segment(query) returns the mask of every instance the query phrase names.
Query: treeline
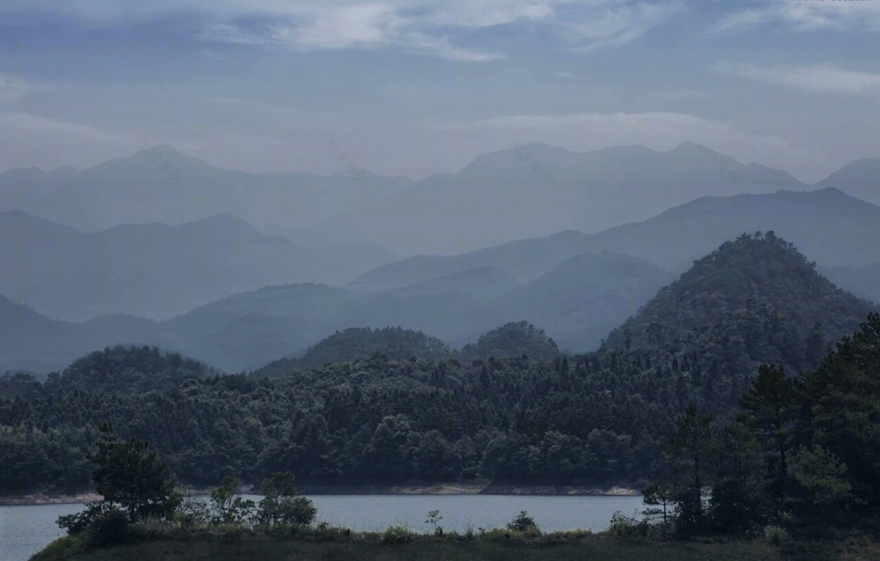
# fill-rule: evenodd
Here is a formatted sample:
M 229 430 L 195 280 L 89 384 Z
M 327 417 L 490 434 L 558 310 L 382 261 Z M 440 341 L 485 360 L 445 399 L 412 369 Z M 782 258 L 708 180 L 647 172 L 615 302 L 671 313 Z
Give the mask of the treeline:
M 645 482 L 663 474 L 661 442 L 673 430 L 675 419 L 693 399 L 727 419 L 751 381 L 750 362 L 730 364 L 697 351 L 673 353 L 637 349 L 605 351 L 539 363 L 524 357 L 463 364 L 453 361 L 389 360 L 381 357 L 296 371 L 275 379 L 240 376 L 196 376 L 147 393 L 93 391 L 67 376 L 68 383 L 49 382 L 20 396 L 0 400 L 0 492 L 11 494 L 31 492 L 69 492 L 88 488 L 91 467 L 85 456 L 101 423 L 112 422 L 121 435 L 148 441 L 183 482 L 199 486 L 215 485 L 227 474 L 255 483 L 274 471 L 292 471 L 302 484 L 359 484 L 488 480 L 511 483 L 608 485 Z M 89 359 L 92 365 L 120 363 L 102 359 L 98 353 Z M 28 385 L 12 377 L 3 383 L 20 388 Z M 87 380 L 101 379 L 100 373 L 90 373 Z
M 788 377 L 780 366 L 764 366 L 742 399 L 734 420 L 718 423 L 707 408 L 691 402 L 663 447 L 669 466 L 666 475 L 648 486 L 645 495 L 649 514 L 672 526 L 682 536 L 711 533 L 748 535 L 759 532 L 770 523 L 812 536 L 832 535 L 835 528 L 854 528 L 875 531 L 880 520 L 880 334 L 880 316 L 873 314 L 855 335 L 848 337 L 813 371 Z
M 308 349 L 302 356 L 286 358 L 274 361 L 254 372 L 255 376 L 281 376 L 295 369 L 310 368 L 332 363 L 346 362 L 379 356 L 389 359 L 406 360 L 414 358 L 438 362 L 453 360 L 469 363 L 475 360 L 486 360 L 491 357 L 502 358 L 527 356 L 534 360 L 550 360 L 558 357 L 562 354 L 553 340 L 543 331 L 524 321 L 509 323 L 483 334 L 477 342 L 465 345 L 459 352 L 439 339 L 427 335 L 422 332 L 397 327 L 375 328 L 349 328 L 329 336 Z

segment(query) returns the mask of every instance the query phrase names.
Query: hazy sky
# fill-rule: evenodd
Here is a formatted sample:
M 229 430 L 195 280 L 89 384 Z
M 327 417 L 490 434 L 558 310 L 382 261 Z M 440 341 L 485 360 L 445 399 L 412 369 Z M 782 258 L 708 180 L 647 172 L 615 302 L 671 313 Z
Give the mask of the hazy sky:
M 554 1 L 458 0 L 440 3 L 412 0 L 374 2 L 251 0 L 3 0 L 0 8 L 0 168 L 35 166 L 48 169 L 67 164 L 82 167 L 135 152 L 145 144 L 167 143 L 215 165 L 258 171 L 304 170 L 325 173 L 341 171 L 342 164 L 327 147 L 331 140 L 359 166 L 382 174 L 403 174 L 417 179 L 436 171 L 456 171 L 478 154 L 511 147 L 516 142 L 538 141 L 578 150 L 637 143 L 666 150 L 689 138 L 747 162 L 756 161 L 790 171 L 803 180 L 815 180 L 856 158 L 880 156 L 880 1 L 714 0 L 612 0 Z

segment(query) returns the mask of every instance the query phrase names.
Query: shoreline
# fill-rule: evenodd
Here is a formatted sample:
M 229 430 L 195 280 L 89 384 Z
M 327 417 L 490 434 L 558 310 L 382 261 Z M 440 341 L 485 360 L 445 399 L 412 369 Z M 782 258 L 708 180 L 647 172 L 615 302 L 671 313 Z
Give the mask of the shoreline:
M 437 484 L 433 485 L 354 486 L 324 486 L 312 485 L 300 487 L 300 493 L 309 496 L 355 495 L 509 495 L 532 496 L 639 496 L 639 490 L 618 486 L 607 488 L 598 488 L 579 486 L 560 486 L 496 485 Z M 0 496 L 0 506 L 28 506 L 58 504 L 82 504 L 89 501 L 100 500 L 101 496 L 95 493 L 84 493 L 68 495 L 49 495 L 36 493 L 20 496 Z M 196 496 L 209 494 L 209 490 L 196 490 L 186 495 Z M 252 490 L 244 490 L 244 494 L 251 494 Z

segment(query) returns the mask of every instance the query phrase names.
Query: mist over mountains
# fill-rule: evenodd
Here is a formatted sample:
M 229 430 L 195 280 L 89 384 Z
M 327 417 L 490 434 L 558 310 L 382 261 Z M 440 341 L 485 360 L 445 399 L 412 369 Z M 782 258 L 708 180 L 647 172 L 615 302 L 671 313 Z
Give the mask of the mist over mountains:
M 0 237 L 7 241 L 0 247 L 0 259 L 8 272 L 0 277 L 0 293 L 15 301 L 25 302 L 49 316 L 72 321 L 82 321 L 110 313 L 123 313 L 157 319 L 166 319 L 230 294 L 256 289 L 271 284 L 312 281 L 338 284 L 395 258 L 393 253 L 371 246 L 301 247 L 285 238 L 267 235 L 232 215 L 225 214 L 175 226 L 160 224 L 122 225 L 96 233 L 86 233 L 17 211 L 0 213 Z
M 67 167 L 46 172 L 33 168 L 10 170 L 0 174 L 0 210 L 19 210 L 90 233 L 120 225 L 158 222 L 175 225 L 229 212 L 268 234 L 281 234 L 302 245 L 375 244 L 402 254 L 451 254 L 566 230 L 594 233 L 629 222 L 646 220 L 673 207 L 701 198 L 807 190 L 817 187 L 834 187 L 869 202 L 880 203 L 880 159 L 855 160 L 812 187 L 781 171 L 757 164 L 744 164 L 699 144 L 686 142 L 667 152 L 658 152 L 642 146 L 621 146 L 581 153 L 534 143 L 480 156 L 455 174 L 434 174 L 416 183 L 402 177 L 383 177 L 358 169 L 344 169 L 330 177 L 306 173 L 256 174 L 214 167 L 163 144 L 80 171 Z
M 533 143 L 479 157 L 455 175 L 434 175 L 418 183 L 369 175 L 252 174 L 215 168 L 163 145 L 85 170 L 11 170 L 0 175 L 0 204 L 14 208 L 0 214 L 0 259 L 7 274 L 1 275 L 0 368 L 54 369 L 91 350 L 112 344 L 149 344 L 179 352 L 230 372 L 256 368 L 271 360 L 298 355 L 328 335 L 344 329 L 398 327 L 420 331 L 458 349 L 503 324 L 526 321 L 545 331 L 564 352 L 595 350 L 602 340 L 694 261 L 746 232 L 770 231 L 796 245 L 831 281 L 861 297 L 875 300 L 880 258 L 880 207 L 849 195 L 847 186 L 869 196 L 877 170 L 873 160 L 860 160 L 838 171 L 814 189 L 783 172 L 756 165 L 744 165 L 699 145 L 688 143 L 662 153 L 642 147 L 620 147 L 580 154 Z M 464 241 L 481 249 L 453 255 L 429 254 L 454 249 Z M 425 253 L 401 259 L 375 242 L 400 250 Z M 597 231 L 604 223 L 621 224 Z
M 641 146 L 623 146 L 581 153 L 541 144 L 530 144 L 481 156 L 454 175 L 435 174 L 397 194 L 331 220 L 323 231 L 343 231 L 403 253 L 458 253 L 519 238 L 543 236 L 567 229 L 596 232 L 624 223 L 646 219 L 667 209 L 702 196 L 722 196 L 740 193 L 767 193 L 782 189 L 801 190 L 810 188 L 787 173 L 755 164 L 745 165 L 697 144 L 687 142 L 670 151 L 661 153 Z M 408 232 L 405 239 L 399 239 L 399 232 Z
M 341 212 L 351 210 L 405 189 L 412 182 L 404 177 L 389 178 L 367 173 L 353 173 L 347 170 L 328 176 L 298 172 L 271 174 L 257 174 L 217 168 L 180 152 L 167 145 L 146 148 L 130 157 L 115 159 L 81 171 L 68 167 L 46 172 L 33 168 L 8 170 L 0 175 L 0 210 L 20 210 L 88 232 L 103 230 L 119 225 L 157 222 L 174 225 L 199 220 L 208 216 L 229 213 L 258 226 L 263 231 L 274 234 L 294 232 L 312 226 Z

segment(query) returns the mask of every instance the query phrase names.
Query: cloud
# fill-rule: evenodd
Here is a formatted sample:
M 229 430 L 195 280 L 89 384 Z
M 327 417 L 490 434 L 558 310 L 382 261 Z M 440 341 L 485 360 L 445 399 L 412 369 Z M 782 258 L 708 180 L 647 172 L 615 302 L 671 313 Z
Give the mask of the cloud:
M 880 91 L 880 74 L 849 70 L 828 65 L 790 66 L 764 66 L 746 63 L 721 62 L 712 67 L 716 71 L 757 81 L 785 86 L 798 89 L 821 92 L 848 94 L 856 94 Z
M 139 141 L 127 135 L 112 132 L 86 125 L 64 122 L 26 112 L 0 112 L 0 138 L 16 140 L 4 143 L 4 149 L 0 154 L 0 169 L 20 166 L 24 163 L 49 169 L 62 163 L 82 167 L 94 165 L 109 155 L 113 157 L 133 154 L 143 143 L 143 138 Z
M 231 59 L 213 50 L 204 48 L 199 51 L 201 55 L 207 58 L 222 62 L 231 62 Z
M 342 0 L 302 0 L 295 2 L 276 0 L 178 0 L 156 0 L 148 3 L 120 0 L 72 0 L 65 2 L 58 0 L 9 0 L 0 13 L 47 12 L 55 16 L 110 24 L 194 14 L 207 21 L 198 36 L 207 41 L 246 45 L 285 47 L 300 51 L 346 49 L 380 49 L 397 48 L 410 52 L 428 54 L 455 61 L 484 62 L 505 58 L 505 54 L 462 45 L 478 40 L 480 31 L 503 26 L 532 26 L 564 40 L 571 48 L 585 52 L 629 43 L 666 20 L 683 6 L 683 0 L 556 0 L 452 0 L 440 3 L 423 0 L 346 1 Z
M 34 86 L 30 83 L 20 78 L 7 74 L 0 73 L 0 102 L 9 103 L 17 100 L 33 90 Z
M 577 74 L 567 71 L 555 72 L 554 76 L 563 80 L 567 81 L 578 82 L 582 82 L 587 80 L 586 78 Z
M 590 16 L 578 21 L 566 23 L 565 28 L 573 37 L 572 41 L 581 45 L 576 50 L 587 52 L 607 47 L 621 46 L 637 39 L 651 29 L 665 22 L 684 7 L 681 2 L 672 2 L 659 4 L 606 2 L 596 7 Z
M 849 1 L 821 1 L 767 0 L 764 6 L 735 11 L 724 16 L 710 30 L 716 32 L 731 32 L 744 31 L 767 25 L 784 25 L 799 31 L 811 31 L 823 29 L 845 30 L 861 27 L 880 31 L 880 2 L 855 0 Z

